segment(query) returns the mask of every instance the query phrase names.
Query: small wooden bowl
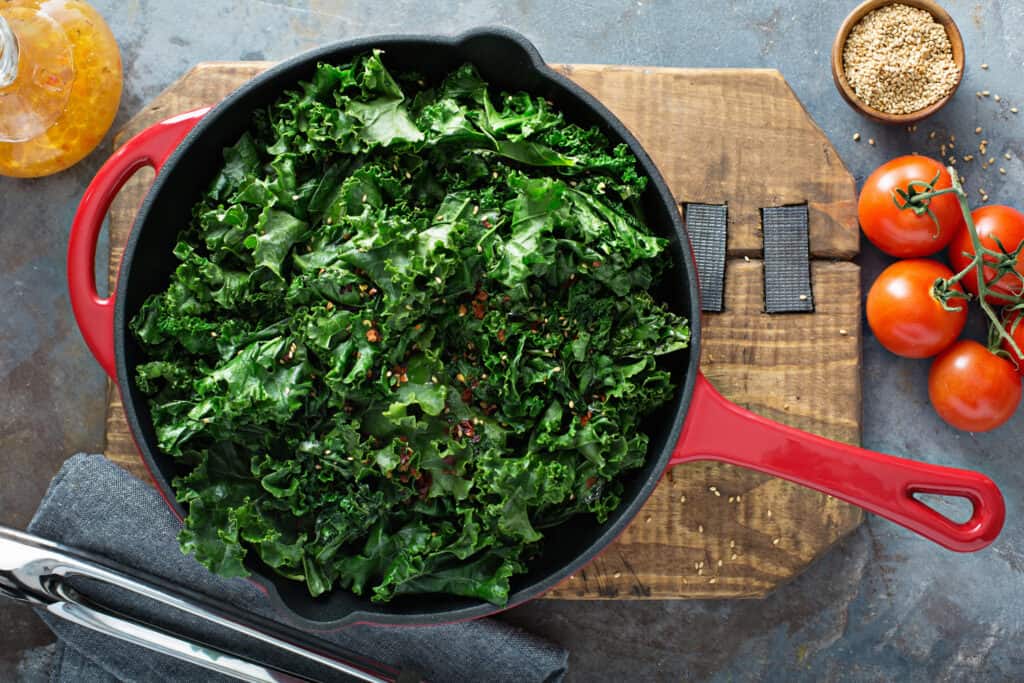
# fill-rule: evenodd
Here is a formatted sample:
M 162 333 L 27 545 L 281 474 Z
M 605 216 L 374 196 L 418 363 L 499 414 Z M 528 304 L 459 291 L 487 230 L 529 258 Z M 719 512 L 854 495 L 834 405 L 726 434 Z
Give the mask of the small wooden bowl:
M 931 0 L 867 0 L 853 10 L 843 22 L 834 40 L 831 55 L 831 68 L 834 81 L 840 93 L 850 106 L 865 116 L 882 123 L 897 125 L 912 124 L 933 114 L 948 102 L 955 93 L 963 78 L 965 59 L 963 40 L 958 28 L 950 15 L 940 6 Z M 950 92 L 938 101 L 920 110 L 905 114 L 893 114 L 881 111 L 869 106 L 858 98 L 846 78 L 843 62 L 843 51 L 848 36 L 853 27 L 867 14 L 872 11 L 891 4 L 903 4 L 928 11 L 945 30 L 950 42 L 954 60 L 959 70 L 957 80 Z

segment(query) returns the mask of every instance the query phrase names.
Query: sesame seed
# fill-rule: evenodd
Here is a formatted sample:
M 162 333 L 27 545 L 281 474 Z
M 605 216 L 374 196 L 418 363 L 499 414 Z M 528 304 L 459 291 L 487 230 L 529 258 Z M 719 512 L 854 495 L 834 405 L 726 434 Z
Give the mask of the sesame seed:
M 1008 152 L 1007 152 L 1005 153 L 1004 154 L 1004 158 L 1008 160 L 1012 159 L 1012 155 Z
M 853 135 L 853 139 L 854 141 L 858 141 L 862 138 L 861 137 L 860 133 L 854 133 Z
M 875 145 L 875 141 L 873 138 L 869 138 L 868 143 L 873 146 Z
M 986 63 L 982 63 L 981 66 L 982 69 L 987 70 L 989 67 L 990 66 Z
M 844 328 L 840 328 L 839 333 L 841 336 L 845 336 L 848 335 L 848 331 Z
M 1006 169 L 1002 167 L 999 168 L 999 173 L 1003 175 L 1007 174 L 1006 173 Z
M 995 158 L 994 157 L 990 157 L 987 162 L 989 164 L 987 165 L 991 165 L 994 164 L 995 160 Z
M 773 510 L 769 509 L 767 511 L 767 517 L 770 518 L 772 517 L 772 511 Z
M 734 501 L 734 496 L 729 496 L 728 501 L 729 503 L 733 503 Z
M 804 301 L 808 298 L 806 294 L 800 294 L 799 296 L 799 300 Z
M 750 262 L 750 260 L 751 260 L 749 256 L 744 256 L 744 261 L 746 262 Z
M 709 580 L 709 584 L 714 584 L 717 582 L 717 578 L 713 577 L 710 579 Z
M 730 556 L 730 559 L 733 560 L 737 559 L 738 555 L 736 553 L 732 553 Z
M 1001 99 L 1000 95 L 997 94 L 993 96 L 993 99 L 997 102 L 1001 101 Z
M 1016 107 L 1011 107 L 1010 109 L 1011 113 L 1016 114 L 1018 113 L 1019 109 Z
M 686 501 L 686 496 L 684 495 L 683 494 L 680 498 L 680 503 L 685 503 Z
M 645 523 L 649 523 L 653 520 L 652 516 L 646 516 L 645 519 Z
M 717 566 L 721 568 L 724 564 L 723 560 L 719 559 L 717 562 Z
M 622 576 L 622 572 L 620 571 L 616 571 L 613 575 L 614 578 L 619 578 Z
M 778 545 L 781 540 L 780 538 L 774 538 L 772 542 L 773 545 Z
M 935 131 L 931 131 L 929 134 L 929 139 L 933 139 L 936 137 L 936 133 Z
M 985 97 L 991 96 L 990 95 L 990 91 L 986 90 L 983 90 L 982 92 L 982 96 Z
M 704 530 L 704 528 L 702 524 L 700 525 L 698 525 L 698 533 L 699 533 L 703 534 Z
M 976 127 L 975 129 L 975 133 L 978 134 L 980 134 L 981 133 L 983 129 L 980 127 Z
M 730 548 L 734 548 L 735 546 L 735 542 L 734 540 L 730 540 L 729 545 Z

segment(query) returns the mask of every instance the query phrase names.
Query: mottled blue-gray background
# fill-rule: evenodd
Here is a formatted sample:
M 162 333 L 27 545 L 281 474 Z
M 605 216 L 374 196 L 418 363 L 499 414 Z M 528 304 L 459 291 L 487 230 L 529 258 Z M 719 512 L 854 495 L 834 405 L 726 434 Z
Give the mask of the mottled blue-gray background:
M 864 343 L 864 444 L 868 447 L 981 470 L 997 480 L 1007 497 L 1008 524 L 994 546 L 975 555 L 954 555 L 874 517 L 797 580 L 764 600 L 724 602 L 536 602 L 508 613 L 508 619 L 551 637 L 572 650 L 573 680 L 1024 680 L 1024 526 L 1020 501 L 1024 488 L 1024 410 L 995 434 L 959 434 L 937 420 L 926 401 L 927 362 L 892 358 L 868 335 Z M 118 121 L 123 122 L 193 64 L 201 60 L 280 59 L 326 42 L 383 32 L 452 32 L 484 24 L 503 24 L 525 33 L 549 61 L 703 67 L 778 67 L 860 181 L 874 166 L 899 153 L 929 150 L 926 132 L 956 133 L 959 153 L 976 152 L 975 126 L 983 127 L 993 157 L 1010 151 L 1013 161 L 998 161 L 1008 172 L 970 170 L 970 188 L 984 187 L 994 201 L 1024 206 L 1020 183 L 1024 176 L 1024 120 L 1008 110 L 1023 103 L 1024 4 L 1017 0 L 944 3 L 963 31 L 969 63 L 963 86 L 951 105 L 914 133 L 869 124 L 853 113 L 837 95 L 829 75 L 828 52 L 835 30 L 855 2 L 843 0 L 672 2 L 595 0 L 571 2 L 532 0 L 436 2 L 361 0 L 97 0 L 122 47 L 126 86 Z M 64 288 L 64 254 L 69 223 L 79 197 L 110 147 L 106 144 L 74 170 L 37 182 L 0 179 L 0 396 L 0 523 L 23 528 L 61 460 L 75 451 L 100 451 L 103 443 L 104 379 L 76 332 Z M 27 609 L 0 603 L 0 680 L 39 680 L 50 635 Z M 867 244 L 861 257 L 866 286 L 888 261 Z M 981 89 L 1004 96 L 1002 103 L 974 96 Z

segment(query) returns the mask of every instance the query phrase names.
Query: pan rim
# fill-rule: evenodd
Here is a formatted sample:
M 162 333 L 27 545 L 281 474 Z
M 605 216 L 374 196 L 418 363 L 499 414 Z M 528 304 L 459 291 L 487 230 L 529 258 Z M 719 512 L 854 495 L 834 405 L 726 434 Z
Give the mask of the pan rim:
M 333 620 L 316 620 L 300 615 L 284 601 L 273 580 L 254 571 L 250 578 L 268 597 L 278 615 L 294 625 L 307 630 L 331 630 L 355 624 L 394 625 L 431 625 L 469 620 L 498 613 L 540 596 L 588 564 L 632 522 L 664 473 L 687 412 L 698 373 L 701 333 L 698 286 L 691 246 L 675 199 L 661 174 L 638 140 L 612 112 L 577 84 L 550 68 L 536 49 L 523 35 L 502 27 L 480 27 L 451 36 L 420 34 L 386 34 L 331 43 L 285 60 L 243 84 L 207 113 L 167 159 L 140 206 L 125 246 L 120 268 L 130 271 L 141 234 L 149 218 L 153 204 L 192 146 L 240 101 L 278 77 L 321 61 L 336 61 L 339 57 L 390 44 L 414 42 L 452 50 L 476 39 L 506 40 L 520 49 L 537 75 L 576 99 L 593 112 L 614 135 L 629 146 L 670 219 L 663 233 L 672 235 L 670 250 L 677 272 L 674 284 L 686 288 L 681 297 L 688 301 L 691 339 L 681 385 L 663 430 L 670 435 L 659 452 L 648 452 L 648 461 L 655 461 L 646 479 L 630 500 L 623 500 L 616 515 L 576 558 L 512 593 L 503 608 L 483 601 L 464 607 L 409 613 L 368 612 L 358 608 Z M 132 381 L 128 374 L 125 342 L 128 332 L 125 303 L 128 293 L 128 272 L 119 272 L 115 297 L 114 336 L 118 388 L 131 434 L 156 486 L 176 516 L 183 517 L 184 510 L 155 464 L 160 451 L 148 443 L 131 395 Z

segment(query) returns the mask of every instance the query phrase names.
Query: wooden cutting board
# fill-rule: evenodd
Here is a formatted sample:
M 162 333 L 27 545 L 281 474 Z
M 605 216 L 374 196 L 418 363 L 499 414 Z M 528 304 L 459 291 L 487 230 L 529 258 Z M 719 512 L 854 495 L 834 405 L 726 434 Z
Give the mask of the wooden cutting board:
M 727 203 L 729 222 L 724 311 L 703 317 L 702 368 L 713 384 L 730 399 L 770 418 L 840 441 L 859 444 L 861 411 L 860 356 L 861 324 L 859 267 L 850 261 L 858 251 L 854 180 L 820 129 L 815 125 L 779 72 L 772 70 L 710 70 L 581 65 L 555 67 L 595 95 L 628 126 L 652 156 L 679 202 Z M 787 482 L 723 464 L 696 462 L 669 471 L 632 525 L 594 563 L 547 594 L 549 598 L 592 599 L 760 597 L 795 576 L 863 520 L 861 509 Z M 764 314 L 760 208 L 805 202 L 809 207 L 814 314 Z M 269 62 L 201 63 L 153 100 L 116 135 L 115 148 L 149 124 L 190 109 L 216 103 L 237 86 L 269 67 Z M 152 175 L 144 171 L 125 186 L 110 213 L 110 279 L 115 280 L 121 251 Z M 116 390 L 109 390 L 106 456 L 138 475 L 146 477 L 128 430 Z

